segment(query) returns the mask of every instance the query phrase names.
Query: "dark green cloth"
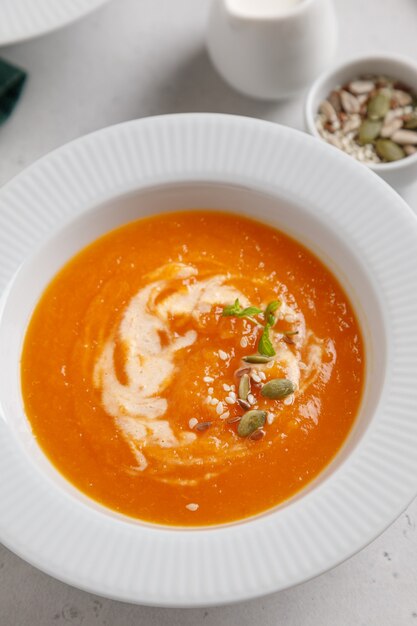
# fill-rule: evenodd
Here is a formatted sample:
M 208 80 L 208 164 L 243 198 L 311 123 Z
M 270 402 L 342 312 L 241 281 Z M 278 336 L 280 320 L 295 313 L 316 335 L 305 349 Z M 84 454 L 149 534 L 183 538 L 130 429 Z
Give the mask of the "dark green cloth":
M 10 116 L 19 98 L 27 76 L 25 71 L 8 63 L 0 58 L 0 125 Z

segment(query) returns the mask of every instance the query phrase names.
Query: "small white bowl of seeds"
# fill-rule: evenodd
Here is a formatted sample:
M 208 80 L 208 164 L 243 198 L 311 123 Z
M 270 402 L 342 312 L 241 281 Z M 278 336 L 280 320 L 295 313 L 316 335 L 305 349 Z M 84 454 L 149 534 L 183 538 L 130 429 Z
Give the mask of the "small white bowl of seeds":
M 417 180 L 417 64 L 412 60 L 396 55 L 380 55 L 356 58 L 340 65 L 318 78 L 309 91 L 305 105 L 305 122 L 309 132 L 360 161 L 395 187 L 404 187 Z

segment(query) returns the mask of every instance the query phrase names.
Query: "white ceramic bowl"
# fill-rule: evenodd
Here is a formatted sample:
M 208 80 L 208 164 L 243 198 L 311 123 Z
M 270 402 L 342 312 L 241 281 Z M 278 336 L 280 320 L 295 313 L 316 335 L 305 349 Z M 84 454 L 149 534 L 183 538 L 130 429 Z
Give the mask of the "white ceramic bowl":
M 316 129 L 315 120 L 320 103 L 324 100 L 335 87 L 340 86 L 366 73 L 387 75 L 407 84 L 417 92 L 417 62 L 402 56 L 390 54 L 389 55 L 379 54 L 378 55 L 357 57 L 336 66 L 318 78 L 311 87 L 306 98 L 304 110 L 305 124 L 308 131 L 314 136 L 324 141 Z M 367 167 L 376 173 L 393 186 L 397 188 L 406 187 L 417 180 L 417 153 L 413 155 L 392 163 L 372 164 L 366 164 Z
M 46 34 L 68 25 L 85 16 L 109 0 L 35 0 L 1 0 L 0 5 L 0 46 L 10 45 Z
M 211 114 L 188 114 L 145 119 L 108 128 L 71 143 L 39 161 L 0 190 L 0 287 L 5 288 L 0 315 L 0 540 L 19 555 L 55 577 L 86 590 L 125 601 L 164 606 L 216 605 L 250 598 L 298 584 L 336 565 L 363 547 L 397 517 L 417 491 L 417 423 L 415 419 L 417 360 L 417 221 L 408 207 L 391 188 L 354 160 L 303 133 L 258 120 Z M 366 388 L 360 412 L 353 431 L 337 457 L 308 488 L 284 504 L 261 515 L 229 525 L 191 529 L 161 527 L 117 515 L 78 492 L 50 464 L 34 441 L 22 405 L 19 365 L 22 342 L 30 316 L 40 294 L 57 270 L 78 250 L 108 230 L 144 215 L 195 207 L 219 208 L 257 218 L 290 233 L 314 251 L 336 274 L 351 297 L 363 330 L 367 353 Z

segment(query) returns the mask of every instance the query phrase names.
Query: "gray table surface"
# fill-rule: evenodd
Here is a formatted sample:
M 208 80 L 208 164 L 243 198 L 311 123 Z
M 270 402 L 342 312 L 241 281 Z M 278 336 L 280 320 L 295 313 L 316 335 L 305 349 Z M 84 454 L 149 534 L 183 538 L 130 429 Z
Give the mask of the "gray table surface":
M 302 97 L 283 103 L 263 103 L 240 96 L 223 83 L 211 66 L 204 51 L 204 30 L 209 0 L 115 0 L 84 20 L 43 38 L 0 50 L 0 55 L 26 68 L 31 75 L 24 95 L 12 119 L 0 129 L 0 185 L 39 157 L 69 140 L 107 125 L 134 118 L 170 112 L 215 111 L 259 117 L 302 129 Z M 38 571 L 0 545 L 0 626 L 114 626 L 199 626 L 243 626 L 257 624 L 261 626 L 417 626 L 417 505 L 415 500 L 392 526 L 367 548 L 344 564 L 306 584 L 262 599 L 228 607 L 188 610 L 147 608 L 120 603 L 94 596 L 63 584 Z M 417 58 L 417 1 L 410 0 L 334 0 L 340 23 L 340 43 L 336 61 L 358 53 L 380 50 L 404 53 Z M 417 212 L 417 183 L 402 194 Z

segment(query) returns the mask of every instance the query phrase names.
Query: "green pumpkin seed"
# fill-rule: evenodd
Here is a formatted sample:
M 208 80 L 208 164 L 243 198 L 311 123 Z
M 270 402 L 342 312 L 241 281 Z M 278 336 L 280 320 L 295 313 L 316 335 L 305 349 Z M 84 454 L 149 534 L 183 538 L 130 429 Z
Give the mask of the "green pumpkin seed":
M 242 417 L 239 423 L 238 427 L 237 432 L 240 437 L 247 437 L 260 428 L 265 424 L 267 413 L 266 411 L 254 410 L 250 410 L 245 413 Z
M 379 92 L 378 94 L 371 98 L 368 104 L 367 111 L 367 117 L 373 120 L 376 120 L 384 118 L 388 111 L 390 107 L 390 97 L 388 93 L 384 92 Z
M 295 388 L 294 384 L 290 380 L 286 379 L 273 379 L 269 381 L 262 387 L 261 392 L 262 395 L 270 399 L 278 399 L 283 398 L 295 392 Z
M 413 130 L 416 129 L 417 129 L 417 115 L 413 115 L 415 116 L 410 117 L 410 119 L 406 120 L 404 124 L 404 128 Z
M 390 162 L 402 159 L 406 156 L 403 148 L 389 139 L 379 139 L 376 141 L 375 148 L 377 153 L 379 157 L 386 161 Z
M 378 120 L 370 119 L 365 119 L 362 123 L 359 129 L 358 136 L 358 141 L 360 145 L 363 145 L 371 143 L 379 136 L 382 126 L 382 121 Z
M 250 391 L 250 378 L 248 374 L 244 374 L 240 379 L 238 391 L 238 395 L 239 399 L 246 401 L 249 393 Z
M 243 361 L 250 363 L 258 364 L 262 363 L 266 363 L 272 360 L 272 357 L 270 357 L 262 355 L 254 354 L 256 355 L 251 355 L 243 357 Z

